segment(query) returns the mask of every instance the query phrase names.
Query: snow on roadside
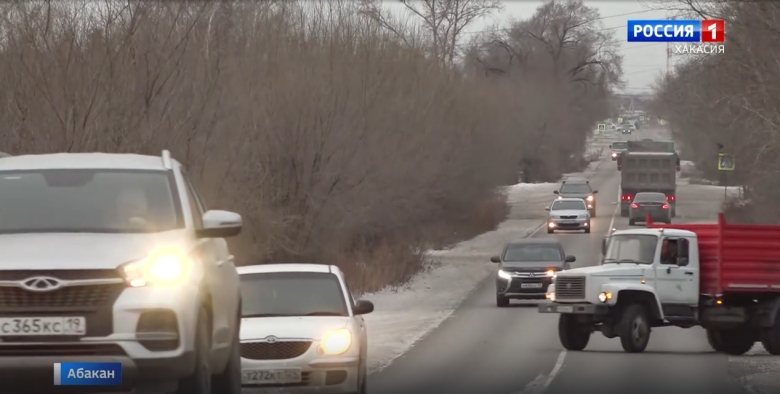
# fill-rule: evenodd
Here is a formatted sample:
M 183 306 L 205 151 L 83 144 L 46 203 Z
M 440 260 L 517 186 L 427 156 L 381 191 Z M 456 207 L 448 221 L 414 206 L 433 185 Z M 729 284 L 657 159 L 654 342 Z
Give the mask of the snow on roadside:
M 406 351 L 453 313 L 454 309 L 473 291 L 478 284 L 493 272 L 495 265 L 489 261 L 490 256 L 497 254 L 507 241 L 528 236 L 543 226 L 546 213 L 543 209 L 552 199 L 557 183 L 521 184 L 506 187 L 504 191 L 511 208 L 508 218 L 495 230 L 460 243 L 449 249 L 428 252 L 432 262 L 430 269 L 417 275 L 405 286 L 400 289 L 388 289 L 361 297 L 374 302 L 377 310 L 365 316 L 369 336 L 368 367 L 370 372 L 381 370 Z M 566 175 L 587 177 L 596 171 L 603 161 L 592 162 L 584 172 Z

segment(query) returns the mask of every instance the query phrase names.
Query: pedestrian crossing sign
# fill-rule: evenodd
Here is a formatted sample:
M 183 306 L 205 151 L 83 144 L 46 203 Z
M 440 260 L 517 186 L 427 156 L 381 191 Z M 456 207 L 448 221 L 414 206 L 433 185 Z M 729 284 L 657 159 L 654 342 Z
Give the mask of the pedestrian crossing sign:
M 734 155 L 725 153 L 720 153 L 718 157 L 718 170 L 723 171 L 733 171 L 735 168 L 735 160 Z
M 598 124 L 598 130 L 599 132 L 603 132 L 606 131 L 606 124 Z
M 618 123 L 618 124 L 622 124 L 623 120 L 622 116 L 621 118 L 619 118 L 617 119 Z
M 644 115 L 640 115 L 640 122 L 645 122 L 645 117 Z

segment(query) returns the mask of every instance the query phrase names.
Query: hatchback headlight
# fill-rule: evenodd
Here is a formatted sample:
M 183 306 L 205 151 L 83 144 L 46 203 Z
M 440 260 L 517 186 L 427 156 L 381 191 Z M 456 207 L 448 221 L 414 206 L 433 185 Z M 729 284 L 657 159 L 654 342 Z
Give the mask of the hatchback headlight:
M 329 355 L 339 355 L 345 353 L 350 348 L 352 341 L 351 332 L 347 329 L 340 329 L 326 333 L 322 338 L 319 349 L 320 354 Z

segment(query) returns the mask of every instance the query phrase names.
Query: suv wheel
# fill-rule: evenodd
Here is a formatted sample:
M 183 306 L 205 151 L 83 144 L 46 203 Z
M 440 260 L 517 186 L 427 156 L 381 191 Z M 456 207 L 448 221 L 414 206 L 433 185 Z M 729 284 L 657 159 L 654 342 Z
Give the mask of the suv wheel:
M 181 379 L 177 391 L 171 394 L 211 394 L 212 390 L 211 378 L 212 373 L 210 363 L 210 348 L 211 350 L 210 325 L 208 319 L 209 314 L 206 308 L 201 305 L 198 315 L 197 325 L 195 339 L 195 367 L 192 374 Z
M 242 383 L 241 374 L 240 343 L 240 318 L 238 318 L 235 327 L 231 349 L 228 361 L 223 372 L 215 376 L 212 384 L 211 391 L 212 394 L 241 394 L 241 387 Z

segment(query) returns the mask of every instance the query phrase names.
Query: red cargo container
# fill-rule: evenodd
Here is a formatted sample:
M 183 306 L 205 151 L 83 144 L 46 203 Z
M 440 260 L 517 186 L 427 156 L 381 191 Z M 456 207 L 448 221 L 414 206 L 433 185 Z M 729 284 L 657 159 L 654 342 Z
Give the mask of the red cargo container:
M 655 224 L 647 217 L 647 228 L 669 228 L 687 230 L 696 233 L 698 240 L 700 271 L 700 290 L 702 294 L 719 297 L 724 295 L 738 293 L 764 293 L 771 292 L 780 293 L 780 225 L 752 225 L 727 223 L 722 213 L 718 215 L 718 223 L 690 224 Z

